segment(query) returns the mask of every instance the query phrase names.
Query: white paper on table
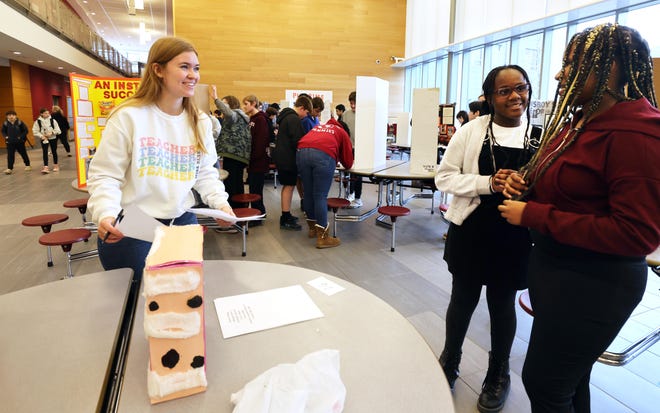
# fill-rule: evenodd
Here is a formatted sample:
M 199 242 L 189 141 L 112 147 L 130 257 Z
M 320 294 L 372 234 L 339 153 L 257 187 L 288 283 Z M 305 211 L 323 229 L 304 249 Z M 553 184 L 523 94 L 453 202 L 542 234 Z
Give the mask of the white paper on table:
M 345 288 L 331 281 L 325 277 L 321 276 L 317 278 L 309 281 L 307 284 L 315 288 L 325 294 L 331 296 L 341 291 L 345 290 Z
M 301 285 L 293 286 L 232 296 L 216 298 L 214 302 L 224 339 L 244 334 L 268 329 L 322 317 L 325 316 L 308 295 Z
M 247 221 L 259 220 L 264 218 L 265 214 L 253 216 L 239 218 L 231 215 L 223 211 L 215 209 L 207 208 L 191 208 L 186 211 L 199 215 L 202 215 L 214 218 L 219 219 L 232 223 Z
M 150 242 L 153 242 L 156 228 L 163 225 L 161 222 L 146 214 L 138 207 L 134 205 L 129 205 L 123 209 L 123 219 L 115 226 L 126 236 Z

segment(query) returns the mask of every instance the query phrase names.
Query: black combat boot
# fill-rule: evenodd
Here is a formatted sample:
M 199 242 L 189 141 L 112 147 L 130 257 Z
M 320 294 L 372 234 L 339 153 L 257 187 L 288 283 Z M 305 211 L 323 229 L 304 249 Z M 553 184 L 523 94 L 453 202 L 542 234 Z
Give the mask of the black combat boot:
M 509 364 L 508 360 L 496 360 L 489 352 L 489 365 L 486 377 L 482 385 L 482 391 L 479 397 L 477 406 L 480 413 L 485 413 L 498 412 L 502 410 L 510 390 L 510 385 Z
M 444 349 L 439 359 L 439 363 L 443 370 L 450 388 L 452 390 L 454 389 L 455 381 L 457 380 L 459 373 L 459 369 L 458 369 L 461 359 L 462 353 L 451 354 Z

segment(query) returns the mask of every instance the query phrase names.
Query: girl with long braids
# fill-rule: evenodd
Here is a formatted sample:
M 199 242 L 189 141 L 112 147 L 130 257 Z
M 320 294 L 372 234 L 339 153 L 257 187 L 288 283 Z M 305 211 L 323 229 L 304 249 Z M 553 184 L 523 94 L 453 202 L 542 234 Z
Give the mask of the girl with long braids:
M 451 297 L 447 311 L 445 345 L 439 360 L 451 389 L 457 379 L 463 343 L 473 313 L 479 300 L 482 286 L 486 285 L 486 294 L 491 324 L 491 348 L 487 373 L 477 405 L 480 412 L 496 412 L 502 409 L 510 390 L 509 357 L 516 329 L 515 298 L 517 290 L 526 288 L 527 253 L 531 247 L 527 229 L 508 224 L 498 213 L 497 207 L 504 199 L 502 193 L 507 176 L 528 162 L 533 152 L 530 136 L 531 131 L 529 107 L 532 91 L 527 72 L 517 65 L 497 67 L 490 71 L 483 83 L 483 92 L 491 110 L 489 115 L 476 118 L 460 128 L 449 143 L 434 181 L 440 190 L 454 195 L 445 216 L 450 222 L 444 254 L 444 258 L 453 277 Z
M 590 412 L 589 382 L 592 366 L 616 336 L 643 296 L 648 275 L 644 257 L 656 249 L 660 241 L 660 118 L 652 82 L 652 62 L 647 44 L 635 30 L 624 26 L 606 24 L 575 34 L 566 49 L 561 70 L 556 77 L 559 82 L 552 113 L 539 150 L 520 174 L 511 174 L 506 183 L 505 195 L 519 200 L 507 200 L 498 208 L 509 223 L 529 228 L 534 244 L 530 257 L 529 276 L 529 293 L 535 315 L 522 376 L 534 412 Z

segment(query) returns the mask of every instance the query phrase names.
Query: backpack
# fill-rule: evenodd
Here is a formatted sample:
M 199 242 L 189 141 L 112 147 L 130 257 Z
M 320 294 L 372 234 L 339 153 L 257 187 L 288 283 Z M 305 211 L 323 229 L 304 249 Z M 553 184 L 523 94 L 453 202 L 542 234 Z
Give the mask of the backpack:
M 43 126 L 41 117 L 40 116 L 37 120 L 40 126 L 40 129 L 43 129 Z M 50 120 L 51 128 L 54 129 L 54 122 L 52 117 L 50 117 Z

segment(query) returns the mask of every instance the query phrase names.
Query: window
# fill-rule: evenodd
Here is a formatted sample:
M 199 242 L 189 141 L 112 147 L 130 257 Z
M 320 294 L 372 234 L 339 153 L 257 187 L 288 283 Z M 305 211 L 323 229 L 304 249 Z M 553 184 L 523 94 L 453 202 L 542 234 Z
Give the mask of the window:
M 562 26 L 547 33 L 545 40 L 543 62 L 541 81 L 541 88 L 533 90 L 533 99 L 544 101 L 553 100 L 557 85 L 557 81 L 554 78 L 561 68 L 564 50 L 568 41 L 567 36 L 567 30 L 566 26 Z
M 660 4 L 649 7 L 641 8 L 622 13 L 619 16 L 619 23 L 633 28 L 640 32 L 641 36 L 648 42 L 653 57 L 660 57 L 660 31 L 658 31 L 658 21 L 657 16 L 660 16 Z
M 539 33 L 512 40 L 511 63 L 516 64 L 523 68 L 527 73 L 530 79 L 530 84 L 534 90 L 540 90 L 539 86 L 541 82 L 541 66 L 543 55 L 543 33 Z
M 490 70 L 496 67 L 509 64 L 510 58 L 510 42 L 508 39 L 507 41 L 489 45 L 488 44 L 485 50 L 484 69 L 484 78 Z

